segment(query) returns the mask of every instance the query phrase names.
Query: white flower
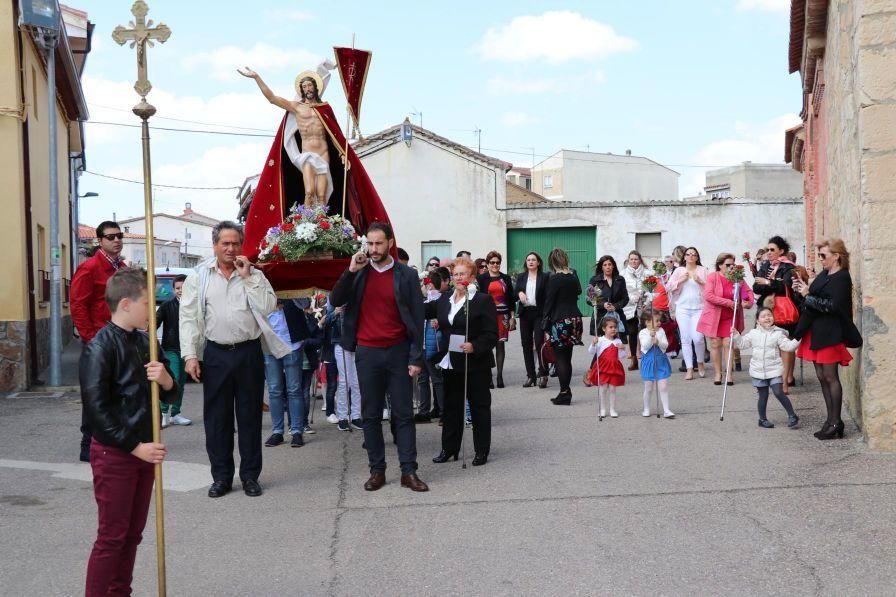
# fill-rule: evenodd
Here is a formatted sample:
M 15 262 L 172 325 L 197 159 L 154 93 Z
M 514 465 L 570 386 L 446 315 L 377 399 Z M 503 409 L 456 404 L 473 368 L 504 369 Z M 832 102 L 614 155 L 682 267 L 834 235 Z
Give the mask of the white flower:
M 369 254 L 369 248 L 368 241 L 365 235 L 359 237 L 358 241 L 360 244 L 359 251 L 365 254 Z
M 297 226 L 294 230 L 295 235 L 298 240 L 304 242 L 314 242 L 317 238 L 317 225 L 307 222 L 303 222 Z

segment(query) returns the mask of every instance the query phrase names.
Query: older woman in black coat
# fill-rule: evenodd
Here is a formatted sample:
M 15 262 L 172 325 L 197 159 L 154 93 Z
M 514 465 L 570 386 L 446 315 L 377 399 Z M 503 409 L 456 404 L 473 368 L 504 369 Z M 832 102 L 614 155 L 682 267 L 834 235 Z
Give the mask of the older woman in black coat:
M 849 272 L 849 253 L 841 239 L 829 239 L 815 245 L 824 270 L 808 284 L 797 277 L 793 282 L 793 288 L 804 298 L 802 312 L 794 334 L 795 338 L 802 339 L 796 355 L 801 358 L 813 362 L 821 387 L 827 411 L 827 418 L 821 429 L 813 435 L 821 441 L 844 436 L 844 424 L 841 418 L 842 402 L 842 388 L 839 377 L 839 365 L 847 366 L 853 357 L 846 349 L 862 346 L 862 338 L 853 321 L 852 284 Z
M 442 418 L 442 448 L 440 454 L 433 459 L 433 463 L 443 463 L 451 459 L 457 460 L 461 445 L 464 426 L 464 392 L 466 388 L 472 419 L 475 456 L 472 462 L 474 467 L 486 464 L 490 449 L 491 417 L 490 412 L 491 398 L 490 389 L 491 363 L 490 354 L 498 342 L 497 312 L 494 302 L 487 292 L 483 292 L 470 285 L 475 279 L 476 265 L 470 258 L 462 257 L 454 261 L 452 276 L 455 289 L 453 293 L 444 293 L 438 300 L 425 304 L 426 319 L 438 319 L 441 341 L 437 358 L 441 358 L 439 365 L 443 370 L 445 390 L 444 407 Z

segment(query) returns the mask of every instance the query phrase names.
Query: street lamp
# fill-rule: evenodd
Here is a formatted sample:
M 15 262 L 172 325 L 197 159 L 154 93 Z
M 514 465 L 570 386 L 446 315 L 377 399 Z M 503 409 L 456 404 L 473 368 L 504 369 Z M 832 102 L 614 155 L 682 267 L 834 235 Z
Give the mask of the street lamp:
M 94 192 L 88 192 L 82 195 L 78 195 L 79 198 L 87 198 L 98 197 L 99 195 L 98 193 Z
M 56 98 L 55 53 L 61 29 L 61 13 L 58 0 L 19 0 L 19 24 L 32 29 L 35 41 L 46 53 L 47 63 L 48 95 L 49 174 L 50 256 L 51 260 L 49 366 L 49 385 L 58 386 L 61 380 L 61 363 L 62 341 L 60 285 L 61 277 L 59 235 L 59 202 L 58 187 Z

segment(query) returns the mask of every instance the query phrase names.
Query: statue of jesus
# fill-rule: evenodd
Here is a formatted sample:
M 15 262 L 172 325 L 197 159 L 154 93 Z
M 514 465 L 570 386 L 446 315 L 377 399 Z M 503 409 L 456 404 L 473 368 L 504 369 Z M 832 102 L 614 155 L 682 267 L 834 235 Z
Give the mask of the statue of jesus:
M 330 75 L 329 71 L 336 67 L 334 63 L 328 61 L 321 64 L 316 71 L 304 71 L 297 76 L 295 84 L 297 96 L 295 101 L 291 101 L 274 94 L 258 74 L 248 67 L 236 70 L 242 75 L 255 80 L 262 93 L 269 102 L 283 109 L 293 116 L 285 123 L 283 141 L 284 147 L 291 161 L 302 175 L 304 190 L 304 206 L 310 208 L 327 204 L 333 190 L 328 133 L 319 114 L 319 108 L 325 104 L 320 98 Z M 340 153 L 343 164 L 346 162 Z

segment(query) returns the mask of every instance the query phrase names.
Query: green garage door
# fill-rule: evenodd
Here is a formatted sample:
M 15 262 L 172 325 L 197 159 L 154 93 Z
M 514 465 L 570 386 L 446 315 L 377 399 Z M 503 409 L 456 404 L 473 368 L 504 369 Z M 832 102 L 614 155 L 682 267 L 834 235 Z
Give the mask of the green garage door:
M 541 255 L 545 263 L 545 269 L 548 270 L 547 259 L 551 250 L 556 247 L 562 248 L 569 254 L 571 267 L 577 271 L 584 291 L 578 303 L 583 314 L 589 313 L 590 309 L 585 302 L 585 291 L 588 281 L 592 277 L 596 259 L 596 227 L 574 227 L 572 228 L 552 228 L 510 229 L 507 236 L 508 250 L 508 272 L 514 274 L 524 271 L 524 258 L 529 252 L 534 251 Z

